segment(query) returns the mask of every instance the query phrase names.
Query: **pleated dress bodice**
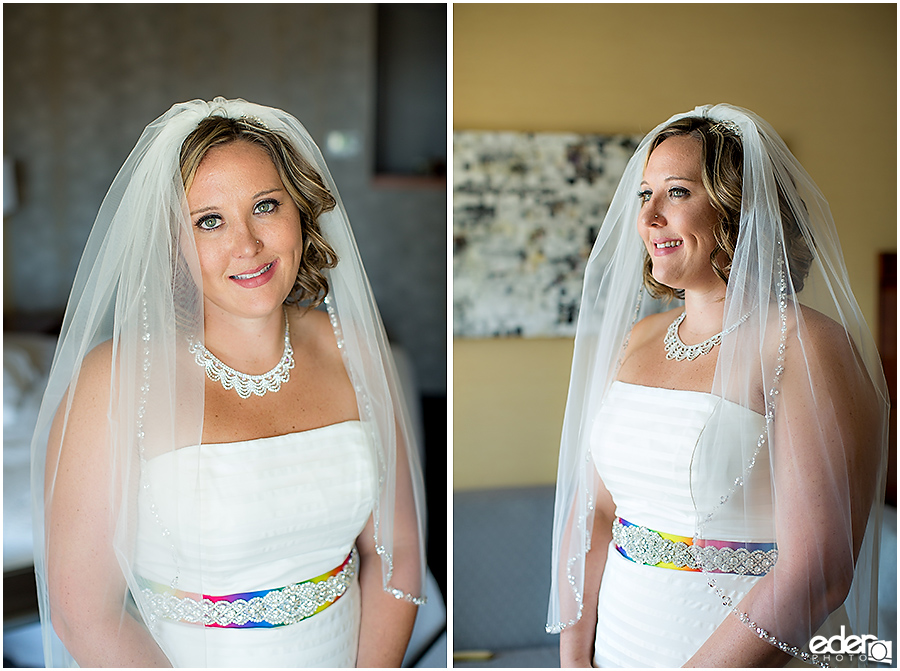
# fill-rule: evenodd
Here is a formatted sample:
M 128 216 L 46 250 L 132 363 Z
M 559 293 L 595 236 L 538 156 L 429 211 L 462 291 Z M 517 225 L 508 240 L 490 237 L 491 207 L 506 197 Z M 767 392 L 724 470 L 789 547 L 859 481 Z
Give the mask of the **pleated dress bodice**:
M 209 444 L 179 449 L 153 458 L 143 467 L 134 574 L 145 580 L 197 594 L 228 595 L 275 589 L 317 577 L 342 565 L 372 513 L 377 487 L 372 440 L 364 423 L 351 421 L 302 432 L 242 442 Z M 243 629 L 213 628 L 184 622 L 158 621 L 153 628 L 161 646 L 175 666 L 204 667 L 342 667 L 355 665 L 359 631 L 360 604 L 358 583 L 354 581 L 347 593 L 322 612 L 294 624 L 269 628 Z
M 708 393 L 643 386 L 614 381 L 594 419 L 590 440 L 593 462 L 616 507 L 615 515 L 634 525 L 675 536 L 723 541 L 770 544 L 776 540 L 772 500 L 770 456 L 764 437 L 766 418 L 750 409 Z M 594 662 L 598 667 L 679 667 L 688 661 L 730 613 L 701 571 L 681 570 L 638 563 L 623 556 L 612 541 L 606 550 L 607 558 L 600 586 Z M 760 578 L 753 574 L 715 573 L 715 584 L 737 605 Z M 819 634 L 835 633 L 847 620 L 842 607 L 819 629 Z

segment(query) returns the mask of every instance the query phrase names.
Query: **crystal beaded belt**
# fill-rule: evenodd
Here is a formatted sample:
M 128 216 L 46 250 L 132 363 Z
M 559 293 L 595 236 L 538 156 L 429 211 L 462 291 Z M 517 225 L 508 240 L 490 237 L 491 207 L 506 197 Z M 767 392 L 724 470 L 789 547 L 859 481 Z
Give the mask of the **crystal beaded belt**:
M 774 565 L 777 559 L 776 543 L 734 542 L 692 538 L 659 532 L 633 524 L 621 518 L 613 521 L 612 534 L 616 548 L 623 557 L 637 563 L 670 569 L 759 576 L 765 575 Z
M 142 579 L 142 593 L 146 600 L 151 618 L 176 621 L 212 627 L 243 628 L 275 627 L 293 624 L 320 612 L 337 601 L 346 591 L 356 576 L 358 565 L 358 554 L 355 547 L 343 563 L 335 569 L 315 578 L 276 589 L 220 596 L 201 595 L 168 588 L 163 585 Z

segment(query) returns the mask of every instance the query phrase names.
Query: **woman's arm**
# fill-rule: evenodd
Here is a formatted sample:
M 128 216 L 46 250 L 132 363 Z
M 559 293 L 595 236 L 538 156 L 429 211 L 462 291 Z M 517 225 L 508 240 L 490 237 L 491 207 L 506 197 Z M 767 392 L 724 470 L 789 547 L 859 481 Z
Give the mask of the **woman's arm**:
M 68 651 L 82 667 L 162 667 L 170 664 L 147 630 L 126 611 L 126 584 L 112 548 L 112 524 L 110 498 L 112 492 L 107 418 L 110 394 L 111 345 L 99 347 L 86 358 L 72 400 L 67 426 L 62 426 L 68 397 L 64 398 L 51 429 L 47 452 L 45 486 L 47 547 L 46 552 L 48 589 L 53 627 Z
M 418 607 L 404 599 L 398 599 L 383 589 L 382 560 L 376 551 L 374 543 L 374 518 L 370 517 L 368 524 L 358 539 L 357 546 L 360 553 L 360 584 L 362 595 L 362 614 L 357 667 L 400 667 L 413 629 Z M 417 596 L 422 596 L 416 592 L 424 582 L 420 564 L 420 534 L 415 492 L 403 434 L 398 423 L 397 429 L 396 480 L 393 533 L 393 569 L 392 584 Z
M 802 648 L 846 597 L 852 582 L 854 567 L 874 497 L 880 456 L 876 446 L 880 444 L 877 398 L 841 326 L 819 315 L 804 312 L 807 327 L 802 346 L 795 337 L 786 353 L 785 372 L 775 416 L 771 453 L 775 475 L 776 531 L 779 554 L 775 569 L 759 580 L 738 606 L 763 628 L 789 644 Z M 748 627 L 731 614 L 691 659 L 686 666 L 782 666 L 792 658 L 756 636 Z
M 372 516 L 357 543 L 360 555 L 360 584 L 362 599 L 362 612 L 357 667 L 378 668 L 400 668 L 411 635 L 418 607 L 405 600 L 398 599 L 383 589 L 382 580 L 382 561 L 375 550 L 373 540 L 374 522 Z M 398 566 L 411 562 L 418 566 L 418 545 L 398 542 L 395 528 L 394 563 Z
M 739 621 L 737 617 L 730 613 L 712 635 L 688 661 L 683 668 L 717 668 L 721 667 L 734 668 L 775 668 L 784 666 L 793 658 L 760 638 L 746 625 Z M 743 611 L 752 607 L 748 601 L 753 601 L 749 594 L 738 607 Z
M 592 668 L 596 635 L 597 614 L 600 585 L 608 554 L 608 546 L 612 539 L 612 524 L 615 514 L 615 506 L 611 496 L 598 478 L 598 492 L 596 498 L 591 540 L 591 548 L 585 559 L 585 569 L 581 618 L 574 624 L 563 630 L 560 635 L 560 668 Z M 559 585 L 569 585 L 566 576 L 561 576 Z M 560 571 L 566 571 L 566 561 L 560 561 Z

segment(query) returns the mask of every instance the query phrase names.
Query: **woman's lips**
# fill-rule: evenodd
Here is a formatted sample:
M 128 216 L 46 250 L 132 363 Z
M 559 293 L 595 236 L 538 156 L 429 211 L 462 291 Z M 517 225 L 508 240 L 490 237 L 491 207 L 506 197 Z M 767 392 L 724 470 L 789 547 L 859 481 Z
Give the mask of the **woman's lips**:
M 683 245 L 683 241 L 679 239 L 658 239 L 660 240 L 650 241 L 653 246 L 653 255 L 657 257 L 667 255 L 675 252 Z
M 248 272 L 230 276 L 230 279 L 244 288 L 255 288 L 266 284 L 274 275 L 273 271 L 277 265 L 277 259 Z

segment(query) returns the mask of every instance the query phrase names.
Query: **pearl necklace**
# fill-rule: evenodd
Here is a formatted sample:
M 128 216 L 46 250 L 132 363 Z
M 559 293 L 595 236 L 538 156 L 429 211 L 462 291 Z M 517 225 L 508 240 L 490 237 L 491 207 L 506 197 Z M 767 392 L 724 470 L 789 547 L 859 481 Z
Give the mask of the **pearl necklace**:
M 212 381 L 219 381 L 226 390 L 233 388 L 241 398 L 246 399 L 252 394 L 263 396 L 268 391 L 275 393 L 290 379 L 290 370 L 295 366 L 292 347 L 290 341 L 289 323 L 285 312 L 284 352 L 281 359 L 275 367 L 266 373 L 259 375 L 251 375 L 235 370 L 224 363 L 208 350 L 203 344 L 196 341 L 191 338 L 189 348 L 190 352 L 195 355 L 195 360 L 197 364 L 204 368 L 207 375 Z
M 685 345 L 678 334 L 678 328 L 686 316 L 686 312 L 682 312 L 668 328 L 664 340 L 667 360 L 675 360 L 679 361 L 692 360 L 711 351 L 713 347 L 721 342 L 723 336 L 733 331 L 748 319 L 751 313 L 745 314 L 737 323 L 702 342 L 691 346 Z

